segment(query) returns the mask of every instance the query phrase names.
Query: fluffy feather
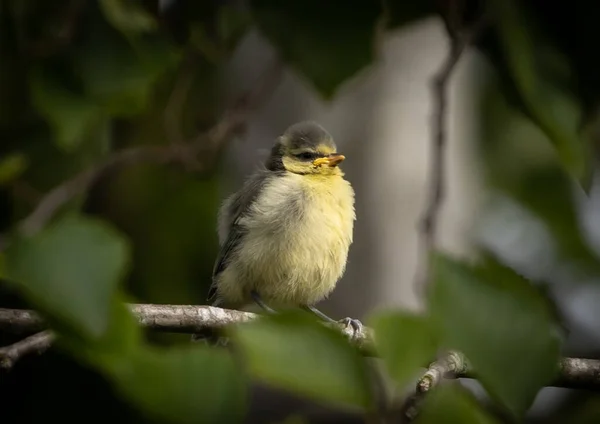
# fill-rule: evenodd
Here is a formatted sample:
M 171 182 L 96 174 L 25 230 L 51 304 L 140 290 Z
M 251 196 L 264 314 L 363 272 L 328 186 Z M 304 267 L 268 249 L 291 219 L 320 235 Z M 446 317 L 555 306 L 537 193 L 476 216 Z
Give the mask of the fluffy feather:
M 345 272 L 349 248 L 353 240 L 353 227 L 355 219 L 354 200 L 354 191 L 339 167 L 326 167 L 321 171 L 311 168 L 309 163 L 304 163 L 305 172 L 299 172 L 303 164 L 287 154 L 286 146 L 298 147 L 298 143 L 287 143 L 284 137 L 273 149 L 272 157 L 265 168 L 258 171 L 245 182 L 242 188 L 223 203 L 219 215 L 219 236 L 221 251 L 215 265 L 211 290 L 209 296 L 216 299 L 215 304 L 232 308 L 240 308 L 252 302 L 250 292 L 255 289 L 267 304 L 273 307 L 313 305 L 327 297 Z M 318 143 L 314 140 L 303 142 L 317 149 Z M 330 140 L 324 147 L 332 151 L 335 147 Z

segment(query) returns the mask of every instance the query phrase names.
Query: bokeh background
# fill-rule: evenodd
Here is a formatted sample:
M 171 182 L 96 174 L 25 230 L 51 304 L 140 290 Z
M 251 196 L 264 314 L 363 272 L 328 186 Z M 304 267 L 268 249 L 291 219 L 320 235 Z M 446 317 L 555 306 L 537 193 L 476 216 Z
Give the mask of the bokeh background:
M 107 172 L 84 199 L 77 199 L 86 212 L 107 219 L 128 236 L 133 247 L 133 260 L 125 284 L 127 293 L 139 303 L 204 304 L 217 249 L 216 218 L 219 205 L 265 157 L 272 143 L 289 125 L 304 119 L 316 120 L 328 129 L 347 158 L 342 167 L 356 191 L 357 222 L 347 270 L 334 293 L 319 308 L 331 316 L 365 318 L 381 308 L 422 309 L 423 300 L 417 284 L 419 223 L 428 197 L 434 109 L 431 81 L 449 52 L 448 24 L 439 16 L 424 14 L 380 35 L 376 60 L 347 79 L 330 99 L 324 97 L 304 74 L 283 61 L 283 69 L 265 100 L 248 119 L 244 130 L 225 144 L 201 171 L 175 165 L 137 164 Z M 207 129 L 281 57 L 277 48 L 259 29 L 216 24 L 214 10 L 228 2 L 139 2 L 155 12 L 176 49 L 150 37 L 147 67 L 138 68 L 115 38 L 100 2 L 70 1 L 1 1 L 0 101 L 2 176 L 0 222 L 5 231 L 23 217 L 47 190 L 116 150 L 139 145 L 166 145 L 179 136 L 188 139 Z M 596 277 L 583 274 L 560 252 L 545 223 L 493 185 L 495 181 L 515 178 L 523 167 L 559 163 L 547 135 L 505 98 L 506 89 L 492 59 L 472 46 L 461 57 L 449 84 L 445 197 L 439 220 L 439 248 L 469 259 L 477 246 L 485 246 L 521 273 L 544 284 L 569 330 L 564 354 L 591 358 L 600 354 L 600 292 Z M 40 422 L 44 420 L 150 422 L 122 400 L 100 374 L 53 350 L 45 355 L 24 358 L 10 373 L 0 374 L 0 416 L 3 422 Z M 280 422 L 296 412 L 314 422 L 362 422 L 358 417 L 257 385 L 247 422 Z M 598 397 L 590 392 L 544 387 L 527 417 L 528 422 L 570 422 L 583 404 Z M 574 184 L 573 193 L 584 235 L 594 250 L 600 246 L 599 186 L 592 181 L 586 194 Z M 89 118 L 94 113 L 56 89 L 79 78 L 90 82 L 89 90 L 105 100 L 106 114 Z M 127 11 L 126 2 L 106 2 L 124 27 L 136 25 Z M 189 335 L 149 334 L 153 342 L 166 345 L 189 342 Z M 7 288 L 1 297 L 3 307 L 28 306 Z M 566 117 L 570 112 L 567 106 L 546 102 L 545 106 Z M 481 396 L 486 396 L 476 382 L 463 382 Z M 549 197 L 547 208 L 560 210 L 562 206 Z M 61 118 L 67 123 L 56 132 Z M 5 344 L 14 339 L 1 335 Z

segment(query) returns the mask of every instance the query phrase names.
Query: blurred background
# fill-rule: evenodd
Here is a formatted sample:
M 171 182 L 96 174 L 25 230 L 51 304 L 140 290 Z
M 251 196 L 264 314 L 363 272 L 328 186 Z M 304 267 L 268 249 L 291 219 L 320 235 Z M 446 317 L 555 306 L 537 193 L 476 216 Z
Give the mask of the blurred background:
M 319 307 L 330 316 L 365 319 L 375 311 L 388 308 L 420 310 L 424 304 L 418 285 L 419 225 L 428 197 L 434 110 L 431 81 L 449 53 L 448 21 L 428 12 L 378 34 L 375 60 L 345 80 L 330 99 L 323 96 L 306 75 L 282 58 L 278 48 L 260 29 L 246 25 L 245 8 L 232 1 L 194 2 L 176 0 L 152 2 L 0 1 L 0 159 L 0 224 L 7 232 L 50 188 L 120 149 L 143 145 L 167 145 L 196 137 L 220 119 L 226 109 L 266 75 L 274 82 L 243 128 L 205 159 L 200 170 L 176 164 L 141 163 L 105 172 L 86 197 L 75 199 L 73 206 L 110 221 L 128 236 L 133 247 L 133 260 L 125 284 L 127 294 L 139 303 L 204 304 L 217 251 L 216 219 L 218 206 L 265 158 L 275 138 L 290 125 L 304 119 L 318 120 L 333 136 L 346 159 L 342 167 L 356 192 L 357 220 L 347 270 L 332 296 Z M 596 358 L 600 352 L 600 289 L 594 276 L 582 271 L 560 244 L 570 237 L 568 225 L 555 220 L 549 224 L 526 208 L 510 190 L 529 196 L 520 179 L 531 169 L 558 169 L 561 160 L 547 134 L 513 105 L 494 58 L 471 46 L 463 54 L 451 78 L 448 91 L 445 196 L 438 227 L 439 248 L 469 259 L 480 246 L 494 252 L 513 268 L 547 289 L 569 331 L 564 355 Z M 37 422 L 53 417 L 64 422 L 148 421 L 120 399 L 100 374 L 53 350 L 45 355 L 24 358 L 10 373 L 0 374 L 1 415 L 6 422 Z M 280 422 L 296 412 L 311 422 L 363 422 L 357 417 L 257 385 L 247 422 Z M 599 191 L 591 177 L 587 193 L 574 184 L 568 186 L 572 196 L 565 200 L 548 178 L 532 190 L 544 194 L 551 221 L 563 208 L 563 202 L 573 202 L 584 237 L 595 251 L 600 245 Z M 528 422 L 570 422 L 585 404 L 597 409 L 595 393 L 547 387 L 540 392 L 528 416 Z M 133 59 L 126 40 L 147 23 L 141 6 L 158 18 L 159 34 L 150 31 L 139 45 L 142 60 Z M 189 342 L 189 335 L 149 334 L 153 342 L 166 345 Z M 573 115 L 571 105 L 541 99 L 541 104 L 564 117 Z M 6 290 L 0 297 L 3 307 L 27 307 L 17 295 Z M 551 234 L 556 222 L 565 238 L 556 241 Z M 463 383 L 484 397 L 481 387 L 469 379 Z M 225 5 L 232 7 L 227 18 L 215 12 Z M 281 72 L 270 72 L 276 62 L 283 63 Z M 10 335 L 1 335 L 3 345 L 13 341 Z M 594 107 L 587 107 L 587 116 L 593 116 Z M 552 9 L 543 10 L 550 22 Z

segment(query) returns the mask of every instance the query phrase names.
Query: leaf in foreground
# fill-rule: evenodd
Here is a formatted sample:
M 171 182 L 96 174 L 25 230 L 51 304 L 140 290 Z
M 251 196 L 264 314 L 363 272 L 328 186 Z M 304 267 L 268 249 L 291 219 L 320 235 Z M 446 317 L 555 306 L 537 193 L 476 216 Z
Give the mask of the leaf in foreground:
M 362 0 L 342 9 L 336 3 L 313 0 L 289 0 L 284 2 L 276 0 L 252 0 L 252 12 L 260 30 L 273 44 L 284 60 L 306 77 L 325 98 L 331 98 L 342 84 L 372 62 L 375 57 L 375 28 L 382 12 L 379 2 Z
M 243 355 L 251 374 L 259 379 L 271 384 L 314 399 L 368 408 L 371 404 L 371 392 L 367 364 L 358 350 L 349 344 L 348 340 L 339 332 L 301 314 L 282 314 L 272 317 L 268 317 L 238 326 L 233 334 L 236 344 L 239 344 Z
M 546 135 L 555 148 L 564 166 L 578 181 L 586 183 L 590 176 L 591 163 L 588 144 L 579 130 L 581 111 L 573 94 L 562 88 L 569 84 L 574 85 L 567 72 L 562 69 L 568 61 L 555 50 L 550 50 L 550 44 L 545 40 L 533 21 L 526 16 L 525 8 L 514 0 L 494 0 L 489 3 L 490 11 L 497 21 L 498 38 L 509 74 L 520 97 L 521 103 L 528 114 Z M 556 80 L 549 80 L 553 75 Z M 557 78 L 559 74 L 563 74 L 561 78 Z
M 6 270 L 8 278 L 36 305 L 39 310 L 53 322 L 71 329 L 84 338 L 98 339 L 107 331 L 114 295 L 119 283 L 125 272 L 129 257 L 129 246 L 125 239 L 115 230 L 107 224 L 99 220 L 75 215 L 67 215 L 48 226 L 32 237 L 17 239 L 6 252 Z
M 435 359 L 437 342 L 433 327 L 429 323 L 427 317 L 413 314 L 398 312 L 387 312 L 376 315 L 373 319 L 372 327 L 375 332 L 376 348 L 384 361 L 391 375 L 400 387 L 403 387 L 419 374 L 423 367 Z
M 484 411 L 472 396 L 458 384 L 451 384 L 449 385 L 443 385 L 428 394 L 422 406 L 422 410 L 415 422 L 417 424 L 453 424 L 457 423 L 466 424 L 499 424 L 498 421 Z
M 92 100 L 87 98 L 82 94 L 68 87 L 53 74 L 55 70 L 51 69 L 33 69 L 30 79 L 33 103 L 37 109 L 51 127 L 56 145 L 66 152 L 73 152 L 86 140 L 93 128 L 101 122 L 103 116 L 100 107 Z
M 437 322 L 445 348 L 457 349 L 466 355 L 478 377 L 488 392 L 517 416 L 523 414 L 533 401 L 538 391 L 555 377 L 560 356 L 560 339 L 557 326 L 546 298 L 525 280 L 511 270 L 489 260 L 484 265 L 470 266 L 439 254 L 434 261 L 434 284 L 429 306 Z
M 192 346 L 171 348 L 164 350 L 149 348 L 141 350 L 134 356 L 129 366 L 115 370 L 114 377 L 121 391 L 149 416 L 157 417 L 174 424 L 211 423 L 230 423 L 240 422 L 245 410 L 246 387 L 242 374 L 228 353 L 204 346 Z

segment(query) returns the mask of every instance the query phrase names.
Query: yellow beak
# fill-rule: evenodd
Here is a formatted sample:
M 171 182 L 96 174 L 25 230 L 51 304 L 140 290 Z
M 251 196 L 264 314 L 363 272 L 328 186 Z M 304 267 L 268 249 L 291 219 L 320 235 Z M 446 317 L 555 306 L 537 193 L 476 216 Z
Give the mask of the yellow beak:
M 316 167 L 322 166 L 323 165 L 327 165 L 331 167 L 335 167 L 336 166 L 344 160 L 345 160 L 345 156 L 341 154 L 331 154 L 327 157 L 324 157 L 318 158 L 313 161 L 313 165 Z

